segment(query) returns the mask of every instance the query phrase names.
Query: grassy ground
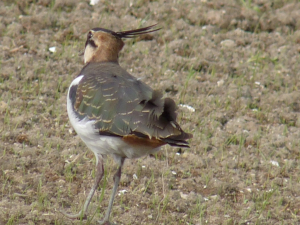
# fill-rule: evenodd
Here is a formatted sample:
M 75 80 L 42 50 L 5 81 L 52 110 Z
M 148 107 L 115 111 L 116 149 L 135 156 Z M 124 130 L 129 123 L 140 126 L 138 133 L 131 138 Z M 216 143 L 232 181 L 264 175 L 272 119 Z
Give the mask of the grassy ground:
M 95 224 L 104 214 L 112 186 L 112 177 L 117 167 L 110 156 L 105 160 L 106 176 L 92 202 L 87 220 L 71 221 L 56 211 L 62 209 L 74 213 L 80 210 L 93 181 L 95 160 L 93 155 L 82 142 L 69 124 L 66 109 L 66 93 L 69 85 L 83 67 L 82 56 L 86 35 L 89 29 L 99 27 L 120 31 L 158 23 L 162 30 L 139 39 L 127 41 L 120 57 L 120 64 L 130 72 L 154 88 L 159 89 L 178 103 L 180 123 L 184 129 L 194 134 L 190 149 L 183 150 L 166 147 L 157 155 L 134 160 L 127 160 L 112 215 L 112 221 L 125 224 L 300 224 L 300 153 L 300 99 L 300 2 L 284 0 L 267 1 L 225 0 L 205 1 L 145 1 L 102 1 L 92 7 L 88 1 L 66 0 L 33 0 L 15 1 L 1 0 L 0 6 L 0 201 L 0 224 Z M 55 52 L 49 51 L 50 47 L 55 47 Z M 186 105 L 193 107 L 195 111 L 188 109 Z

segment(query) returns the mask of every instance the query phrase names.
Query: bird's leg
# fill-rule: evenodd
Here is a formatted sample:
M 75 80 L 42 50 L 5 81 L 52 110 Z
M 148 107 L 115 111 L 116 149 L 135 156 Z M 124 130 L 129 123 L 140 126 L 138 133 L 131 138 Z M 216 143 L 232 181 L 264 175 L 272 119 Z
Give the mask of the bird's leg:
M 87 197 L 82 210 L 79 213 L 75 214 L 68 214 L 62 211 L 60 211 L 62 214 L 71 219 L 80 219 L 85 218 L 85 214 L 87 210 L 95 191 L 98 187 L 101 180 L 104 174 L 103 159 L 101 155 L 96 155 L 97 159 L 98 158 L 97 162 L 96 167 L 95 181 L 93 186 L 89 193 L 88 197 Z
M 114 175 L 114 184 L 112 192 L 109 203 L 104 219 L 101 221 L 99 221 L 101 225 L 110 225 L 109 219 L 112 208 L 115 195 L 118 188 L 121 176 L 122 169 L 123 163 L 124 165 L 125 158 L 121 158 L 120 166 L 119 167 L 117 171 Z

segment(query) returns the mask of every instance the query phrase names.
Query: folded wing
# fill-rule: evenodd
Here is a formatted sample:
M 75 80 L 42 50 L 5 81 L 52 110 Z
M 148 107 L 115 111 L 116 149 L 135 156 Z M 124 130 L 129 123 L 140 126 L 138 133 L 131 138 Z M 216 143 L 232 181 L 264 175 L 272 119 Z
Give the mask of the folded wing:
M 188 147 L 186 140 L 192 137 L 192 135 L 184 132 L 180 127 L 176 121 L 176 104 L 171 98 L 163 98 L 161 93 L 152 89 L 128 73 L 116 63 L 91 63 L 84 67 L 80 74 L 84 76 L 78 86 L 76 94 L 76 101 L 74 107 L 80 119 L 87 117 L 95 121 L 95 128 L 99 130 L 99 134 L 104 135 L 117 136 L 124 137 L 133 135 L 140 138 L 157 139 L 174 146 Z

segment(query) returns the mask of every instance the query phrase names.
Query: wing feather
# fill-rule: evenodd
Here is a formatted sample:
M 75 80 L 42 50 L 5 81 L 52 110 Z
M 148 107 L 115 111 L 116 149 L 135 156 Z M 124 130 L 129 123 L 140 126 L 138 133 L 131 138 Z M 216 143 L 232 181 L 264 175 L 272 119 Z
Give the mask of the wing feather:
M 80 74 L 84 75 L 78 86 L 76 96 L 76 109 L 81 118 L 86 117 L 95 121 L 95 127 L 102 134 L 106 134 L 118 136 L 124 136 L 134 134 L 143 135 L 151 139 L 152 138 L 163 140 L 172 145 L 176 145 L 177 142 L 179 146 L 187 147 L 187 140 L 193 136 L 184 132 L 176 122 L 176 105 L 173 100 L 168 98 L 164 99 L 161 93 L 153 90 L 147 85 L 138 80 L 123 69 L 116 63 L 109 63 L 91 63 L 84 67 Z

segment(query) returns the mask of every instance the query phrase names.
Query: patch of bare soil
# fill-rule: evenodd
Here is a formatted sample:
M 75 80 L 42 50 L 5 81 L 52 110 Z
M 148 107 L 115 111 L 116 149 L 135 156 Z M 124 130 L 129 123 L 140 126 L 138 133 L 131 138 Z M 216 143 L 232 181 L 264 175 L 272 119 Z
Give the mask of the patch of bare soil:
M 137 28 L 158 23 L 162 30 L 138 39 L 127 41 L 120 57 L 120 64 L 130 72 L 154 88 L 162 90 L 165 96 L 173 97 L 179 105 L 179 117 L 182 128 L 194 134 L 190 149 L 183 150 L 166 147 L 157 155 L 126 161 L 119 191 L 113 207 L 112 221 L 121 224 L 300 224 L 300 181 L 299 176 L 300 116 L 300 2 L 290 0 L 272 1 L 220 1 L 162 1 L 108 1 L 102 0 L 95 6 L 89 5 L 89 1 L 69 0 L 33 0 L 15 1 L 1 0 L 0 5 L 0 176 L 0 224 L 94 224 L 104 216 L 112 186 L 112 178 L 117 166 L 109 156 L 105 161 L 106 175 L 89 208 L 87 220 L 73 221 L 66 218 L 56 210 L 62 209 L 75 213 L 80 210 L 93 182 L 95 158 L 76 134 L 69 123 L 66 111 L 66 95 L 68 87 L 83 66 L 82 57 L 86 35 L 91 28 L 101 27 L 117 31 Z

